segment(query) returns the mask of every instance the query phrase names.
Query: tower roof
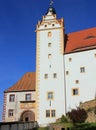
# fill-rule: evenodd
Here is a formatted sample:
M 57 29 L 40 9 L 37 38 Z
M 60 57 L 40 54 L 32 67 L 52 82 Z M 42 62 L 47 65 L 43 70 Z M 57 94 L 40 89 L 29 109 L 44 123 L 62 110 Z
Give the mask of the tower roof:
M 48 9 L 46 14 L 51 13 L 52 14 L 56 14 L 56 12 L 54 8 L 50 6 Z
M 36 73 L 34 72 L 27 72 L 18 82 L 11 87 L 4 91 L 7 92 L 12 92 L 25 91 L 34 91 L 35 89 L 36 79 L 36 75 L 35 77 Z

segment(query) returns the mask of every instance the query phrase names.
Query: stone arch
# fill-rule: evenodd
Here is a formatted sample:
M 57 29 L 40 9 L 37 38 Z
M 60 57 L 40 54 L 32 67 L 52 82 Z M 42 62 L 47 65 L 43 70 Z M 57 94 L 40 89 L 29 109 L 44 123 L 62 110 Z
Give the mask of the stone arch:
M 20 117 L 20 121 L 29 122 L 27 121 L 31 122 L 29 121 L 35 121 L 35 113 L 34 112 L 30 110 L 27 110 L 22 112 Z

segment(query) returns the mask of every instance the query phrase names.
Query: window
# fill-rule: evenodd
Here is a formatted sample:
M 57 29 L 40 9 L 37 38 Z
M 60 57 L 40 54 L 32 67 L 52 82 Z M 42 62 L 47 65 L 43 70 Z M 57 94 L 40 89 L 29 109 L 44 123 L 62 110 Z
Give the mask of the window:
M 55 117 L 55 110 L 51 110 L 51 117 Z
M 51 68 L 51 65 L 48 66 Z
M 81 67 L 80 70 L 81 73 L 84 73 L 85 71 L 85 67 Z
M 56 111 L 54 110 L 46 110 L 46 117 L 51 117 L 49 118 L 54 117 L 56 116 Z
M 48 32 L 48 37 L 51 37 L 52 35 L 52 33 L 50 32 Z
M 50 117 L 50 110 L 46 110 L 46 117 Z
M 72 61 L 72 58 L 70 56 L 69 61 Z
M 47 25 L 44 26 L 47 27 Z
M 79 82 L 79 80 L 76 80 L 75 83 L 78 84 Z
M 10 102 L 14 102 L 15 100 L 15 96 L 16 95 L 13 94 L 9 95 L 9 100 Z
M 66 75 L 70 74 L 69 73 L 69 71 L 66 71 Z
M 75 95 L 79 95 L 79 91 L 78 88 L 74 88 L 73 87 L 72 92 L 73 97 Z
M 96 57 L 96 54 L 93 55 Z
M 48 74 L 45 74 L 44 77 L 46 80 L 48 78 Z
M 48 47 L 51 47 L 52 45 L 52 43 L 48 43 Z
M 28 101 L 32 100 L 31 99 L 31 94 L 26 94 L 25 100 Z
M 57 78 L 57 74 L 55 72 L 53 75 L 53 78 Z
M 10 117 L 14 116 L 14 110 L 13 109 L 9 109 L 8 112 L 8 116 Z
M 51 59 L 52 57 L 52 55 L 50 54 L 48 54 L 48 59 Z
M 55 26 L 55 24 L 52 24 L 52 26 Z
M 47 98 L 49 99 L 47 100 L 52 100 L 53 98 L 53 92 L 48 92 Z

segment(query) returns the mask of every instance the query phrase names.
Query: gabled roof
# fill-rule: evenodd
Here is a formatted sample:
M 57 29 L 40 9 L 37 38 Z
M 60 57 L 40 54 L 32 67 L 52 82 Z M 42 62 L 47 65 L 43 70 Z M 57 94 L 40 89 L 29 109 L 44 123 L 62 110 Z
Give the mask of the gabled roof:
M 65 42 L 66 40 L 65 47 L 65 52 L 63 53 L 67 54 L 65 53 L 70 53 L 74 52 L 87 50 L 90 49 L 96 48 L 96 28 L 90 28 L 92 29 L 88 29 L 76 32 L 70 33 L 67 35 L 66 35 L 65 39 L 66 37 Z
M 27 73 L 15 84 L 11 87 L 4 91 L 7 92 L 12 92 L 25 91 L 34 91 L 35 90 L 36 78 L 36 73 L 34 72 L 29 72 Z

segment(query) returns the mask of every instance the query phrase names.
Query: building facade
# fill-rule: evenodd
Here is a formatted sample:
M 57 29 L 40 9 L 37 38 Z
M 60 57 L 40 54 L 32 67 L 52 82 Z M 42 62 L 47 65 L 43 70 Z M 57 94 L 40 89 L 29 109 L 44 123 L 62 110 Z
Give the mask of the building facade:
M 3 121 L 7 122 L 8 121 L 38 121 L 39 125 L 45 126 L 50 123 L 54 122 L 64 114 L 74 108 L 78 106 L 80 102 L 83 102 L 94 99 L 96 92 L 96 79 L 95 81 L 96 73 L 95 74 L 96 66 L 96 28 L 93 28 L 68 34 L 65 34 L 64 23 L 63 18 L 57 19 L 56 11 L 53 7 L 49 7 L 46 14 L 42 18 L 42 20 L 38 22 L 36 29 L 36 72 L 27 73 L 14 85 L 8 89 L 4 93 L 4 102 L 3 117 Z

